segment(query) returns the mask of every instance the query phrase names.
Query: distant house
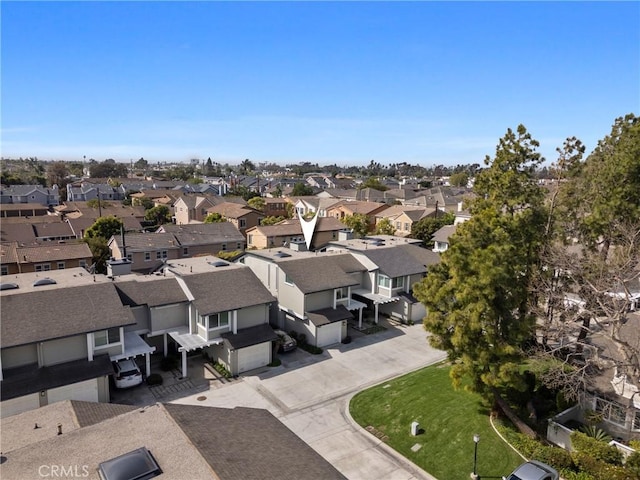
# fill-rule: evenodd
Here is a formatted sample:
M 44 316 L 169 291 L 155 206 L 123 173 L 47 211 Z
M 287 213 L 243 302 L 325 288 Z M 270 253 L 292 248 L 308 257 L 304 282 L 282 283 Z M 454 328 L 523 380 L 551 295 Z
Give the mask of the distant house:
M 127 191 L 123 185 L 117 186 L 113 186 L 107 183 L 101 184 L 88 183 L 83 181 L 78 183 L 69 183 L 67 186 L 67 200 L 71 202 L 79 201 L 100 200 L 107 200 L 120 201 L 125 199 Z
M 433 236 L 434 245 L 433 250 L 435 252 L 441 253 L 445 251 L 449 248 L 449 237 L 455 233 L 457 225 L 445 225 L 435 232 Z
M 9 185 L 11 186 L 0 185 L 0 204 L 37 204 L 46 207 L 52 207 L 59 204 L 59 190 L 57 184 L 50 188 L 44 187 L 40 185 Z
M 304 245 L 304 237 L 299 219 L 288 219 L 274 225 L 260 225 L 246 230 L 247 240 L 247 249 L 260 249 L 280 247 L 294 243 Z M 310 247 L 313 250 L 321 249 L 333 240 L 337 240 L 339 232 L 344 231 L 346 226 L 334 218 L 318 218 L 314 235 Z
M 180 225 L 167 224 L 158 228 L 157 233 L 170 233 L 174 235 L 181 248 L 181 254 L 180 258 L 185 258 L 206 255 L 216 255 L 220 252 L 232 251 L 245 249 L 246 242 L 245 238 L 232 223 L 228 222 L 208 223 Z
M 393 205 L 382 211 L 375 216 L 377 226 L 382 219 L 388 219 L 390 223 L 395 229 L 394 235 L 401 236 L 407 236 L 411 234 L 414 223 L 426 218 L 436 217 L 436 210 L 432 208 L 413 206 Z
M 263 213 L 248 206 L 230 202 L 224 202 L 207 209 L 207 215 L 215 213 L 219 214 L 228 222 L 234 225 L 240 233 L 244 234 L 247 229 L 259 225 L 265 215 Z
M 49 212 L 49 207 L 38 203 L 19 203 L 15 204 L 11 203 L 0 204 L 0 218 L 25 217 L 46 216 Z
M 39 245 L 20 246 L 15 242 L 0 244 L 0 276 L 31 272 L 44 272 L 80 267 L 88 267 L 92 262 L 92 253 L 87 243 L 51 243 Z
M 373 231 L 376 221 L 376 216 L 389 207 L 389 205 L 383 203 L 364 201 L 353 201 L 343 200 L 327 208 L 327 216 L 342 220 L 348 216 L 352 216 L 356 214 L 360 214 L 366 216 L 369 224 L 369 229 Z

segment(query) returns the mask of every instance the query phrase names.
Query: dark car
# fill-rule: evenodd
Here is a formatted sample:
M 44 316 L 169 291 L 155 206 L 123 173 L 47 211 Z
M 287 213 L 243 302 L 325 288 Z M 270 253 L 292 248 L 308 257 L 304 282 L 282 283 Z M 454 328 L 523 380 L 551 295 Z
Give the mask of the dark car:
M 292 337 L 282 330 L 273 330 L 279 338 L 279 343 L 280 343 L 278 351 L 281 352 L 288 352 L 297 349 L 297 344 L 296 340 L 292 338 Z

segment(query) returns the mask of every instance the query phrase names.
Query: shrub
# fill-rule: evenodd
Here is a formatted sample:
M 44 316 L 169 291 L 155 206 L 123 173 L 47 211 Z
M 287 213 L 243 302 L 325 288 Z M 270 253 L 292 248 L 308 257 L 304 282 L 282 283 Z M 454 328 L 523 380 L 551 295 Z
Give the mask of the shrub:
M 350 336 L 346 336 L 342 341 L 341 343 L 343 344 L 347 344 L 351 343 L 352 340 Z
M 585 425 L 579 429 L 588 436 L 595 439 L 603 442 L 607 442 L 607 443 L 611 441 L 611 437 L 603 430 L 599 428 L 594 425 Z
M 151 386 L 158 385 L 162 385 L 163 381 L 163 379 L 161 375 L 156 373 L 152 373 L 154 374 L 149 375 L 146 380 L 147 385 Z
M 227 370 L 225 366 L 219 363 L 213 363 L 213 366 L 215 370 L 226 378 L 230 378 L 232 377 L 231 373 Z
M 306 343 L 299 343 L 298 346 L 308 352 L 315 355 L 323 353 L 323 349 Z
M 615 465 L 622 465 L 622 453 L 613 446 L 611 446 L 604 442 L 588 436 L 584 433 L 577 431 L 571 432 L 571 440 L 573 448 L 579 453 L 584 454 L 595 460 Z
M 270 367 L 276 367 L 281 365 L 281 360 L 279 358 L 275 358 L 272 362 L 267 365 Z
M 629 471 L 621 466 L 617 465 L 614 465 L 592 458 L 589 454 L 581 452 L 574 452 L 572 456 L 576 465 L 580 470 L 589 474 L 595 480 L 630 480 Z
M 539 444 L 538 448 L 533 452 L 532 458 L 548 464 L 559 470 L 562 469 L 569 469 L 573 467 L 574 463 L 570 453 L 562 448 Z
M 639 452 L 640 452 L 640 439 L 634 439 L 629 441 L 629 446 L 635 450 Z

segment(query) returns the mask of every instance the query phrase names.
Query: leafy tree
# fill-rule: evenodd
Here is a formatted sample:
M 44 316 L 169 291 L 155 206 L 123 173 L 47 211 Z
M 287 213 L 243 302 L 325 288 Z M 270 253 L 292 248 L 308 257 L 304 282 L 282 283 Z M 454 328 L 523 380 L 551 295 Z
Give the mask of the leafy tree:
M 286 219 L 282 216 L 267 216 L 259 223 L 262 225 L 273 225 L 278 223 Z
M 534 319 L 528 309 L 529 287 L 532 265 L 537 261 L 542 227 L 544 223 L 543 192 L 533 179 L 536 166 L 543 160 L 537 152 L 538 142 L 533 139 L 521 124 L 515 132 L 508 128 L 506 135 L 499 141 L 494 158 L 486 157 L 485 164 L 490 166 L 479 174 L 475 186 L 477 197 L 471 205 L 472 219 L 458 226 L 456 233 L 452 236 L 449 249 L 441 255 L 441 263 L 432 268 L 424 280 L 414 287 L 414 294 L 428 308 L 423 327 L 432 334 L 428 339 L 432 346 L 446 351 L 452 364 L 451 374 L 454 386 L 460 386 L 463 376 L 471 379 L 471 389 L 489 396 L 501 387 L 509 386 L 521 389 L 526 386 L 519 371 L 521 362 L 524 357 L 523 348 L 534 334 Z
M 259 196 L 255 196 L 257 197 L 250 198 L 247 203 L 250 207 L 256 209 L 254 210 L 264 211 L 264 209 L 266 204 L 265 199 Z
M 157 225 L 162 225 L 166 223 L 170 223 L 172 218 L 171 212 L 168 206 L 162 205 L 152 207 L 145 212 L 145 219 L 152 222 Z
M 464 172 L 458 172 L 460 173 L 455 173 L 450 177 L 449 182 L 452 186 L 461 187 L 466 187 L 468 183 L 469 179 L 468 173 Z
M 357 187 L 358 189 L 371 188 L 381 191 L 385 191 L 389 188 L 381 182 L 378 178 L 370 177 L 369 177 Z
M 111 207 L 113 204 L 110 202 L 104 200 L 92 199 L 86 202 L 87 207 L 94 209 L 104 208 Z
M 293 188 L 291 196 L 309 196 L 313 195 L 313 191 L 312 187 L 304 183 L 296 183 Z
M 378 222 L 376 226 L 375 233 L 379 235 L 394 235 L 396 230 L 391 220 L 387 218 L 383 218 Z
M 200 184 L 204 183 L 203 179 L 199 177 L 192 177 L 188 179 L 187 178 L 187 182 L 191 184 Z
M 89 238 L 85 236 L 84 241 L 89 247 L 92 253 L 92 262 L 96 273 L 106 273 L 106 261 L 110 258 L 111 254 L 110 250 L 107 244 L 107 240 L 102 237 L 93 237 Z
M 247 174 L 253 171 L 255 171 L 255 165 L 248 159 L 246 159 L 241 162 L 240 167 L 240 171 L 245 174 Z
M 272 194 L 274 198 L 281 198 L 283 193 L 282 188 L 278 183 Z
M 134 166 L 135 169 L 140 170 L 146 170 L 148 167 L 148 161 L 142 157 L 136 161 L 133 166 Z
M 96 178 L 105 178 L 110 177 L 117 178 L 126 177 L 128 172 L 126 164 L 118 163 L 112 159 L 108 159 L 101 163 L 95 162 L 91 163 L 89 169 L 90 176 Z
M 368 234 L 369 230 L 369 221 L 367 215 L 357 213 L 353 215 L 348 215 L 344 217 L 341 221 L 347 226 L 352 229 L 354 234 L 356 238 L 360 238 L 364 237 Z
M 49 186 L 58 185 L 61 189 L 65 187 L 68 182 L 69 170 L 66 162 L 60 161 L 52 162 L 47 166 L 47 183 Z
M 220 223 L 226 221 L 226 220 L 220 213 L 216 212 L 207 215 L 204 220 L 204 223 Z
M 412 224 L 410 236 L 408 237 L 422 240 L 427 248 L 433 248 L 434 243 L 432 238 L 436 231 L 446 225 L 453 225 L 455 220 L 455 215 L 450 212 L 445 212 L 436 217 L 426 217 Z
M 84 238 L 95 238 L 99 237 L 108 240 L 111 236 L 119 234 L 123 226 L 122 220 L 112 215 L 98 218 L 94 224 L 85 231 Z

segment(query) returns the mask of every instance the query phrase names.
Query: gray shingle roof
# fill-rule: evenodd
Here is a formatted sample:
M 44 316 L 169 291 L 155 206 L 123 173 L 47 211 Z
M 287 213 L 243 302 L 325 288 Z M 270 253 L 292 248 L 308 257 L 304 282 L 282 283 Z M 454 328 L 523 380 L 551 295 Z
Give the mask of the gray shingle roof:
M 2 297 L 2 315 L 0 344 L 2 348 L 32 343 L 102 330 L 113 327 L 135 324 L 135 319 L 128 307 L 123 306 L 114 285 L 110 283 L 95 283 L 97 284 L 75 287 L 70 287 L 63 290 L 55 289 L 13 294 Z
M 231 267 L 220 267 L 219 271 L 187 275 L 182 278 L 195 299 L 194 303 L 200 315 L 205 315 L 238 309 L 272 302 L 276 300 L 248 267 L 237 268 Z
M 306 258 L 286 260 L 277 262 L 281 269 L 292 279 L 294 283 L 302 292 L 306 294 L 342 287 L 359 285 L 360 281 L 349 273 L 362 272 L 366 270 L 352 255 L 348 254 L 331 255 L 320 255 Z
M 224 340 L 226 347 L 232 349 L 238 349 L 270 341 L 274 341 L 278 338 L 272 328 L 267 324 L 260 325 L 240 330 L 239 329 L 236 335 L 230 332 L 222 334 L 221 336 Z
M 187 302 L 188 298 L 177 282 L 176 278 L 160 278 L 150 281 L 139 282 L 134 280 L 133 281 L 119 282 L 115 284 L 117 290 L 120 296 L 122 303 L 129 306 L 147 305 L 150 307 Z
M 325 480 L 346 478 L 335 468 L 285 426 L 267 410 L 238 407 L 231 409 L 171 404 L 164 404 L 165 408 L 191 441 L 202 456 L 212 467 L 221 480 L 257 480 L 268 479 Z
M 379 267 L 381 272 L 391 277 L 397 277 L 422 273 L 426 273 L 427 269 L 426 266 L 439 264 L 440 258 L 438 254 L 424 248 L 409 244 L 385 248 L 365 250 L 359 251 Z
M 71 405 L 73 409 L 80 427 L 90 426 L 131 411 L 137 410 L 138 407 L 130 405 L 117 404 L 97 402 L 89 402 L 85 401 L 71 400 Z
M 353 314 L 346 309 L 343 305 L 339 305 L 334 309 L 329 307 L 309 312 L 307 314 L 310 321 L 316 326 L 320 326 L 344 320 L 352 319 L 354 318 Z

